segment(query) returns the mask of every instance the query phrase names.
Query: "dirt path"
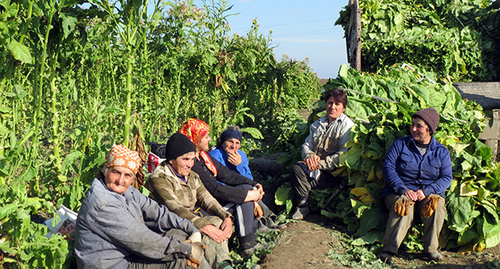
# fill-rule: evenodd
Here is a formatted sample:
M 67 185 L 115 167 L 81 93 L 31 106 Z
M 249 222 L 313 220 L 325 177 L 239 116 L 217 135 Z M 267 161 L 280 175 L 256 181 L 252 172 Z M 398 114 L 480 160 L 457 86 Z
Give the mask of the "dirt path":
M 284 229 L 272 253 L 266 256 L 261 266 L 262 269 L 280 269 L 317 268 L 334 268 L 334 262 L 326 257 L 334 242 L 331 233 L 332 229 L 327 226 L 324 218 L 318 215 L 310 216 L 306 221 L 301 221 L 288 224 L 288 227 Z
M 366 250 L 362 253 L 347 252 L 349 247 L 341 237 L 341 233 L 330 220 L 320 215 L 311 215 L 303 221 L 289 223 L 280 236 L 272 253 L 267 255 L 260 263 L 262 269 L 297 269 L 344 268 L 348 267 L 357 268 L 392 268 L 380 262 L 373 254 Z M 465 269 L 492 268 L 500 268 L 500 245 L 479 253 L 472 253 L 460 254 L 456 252 L 442 251 L 444 261 L 437 263 L 430 262 L 420 253 L 402 253 L 393 259 L 393 268 L 461 268 Z

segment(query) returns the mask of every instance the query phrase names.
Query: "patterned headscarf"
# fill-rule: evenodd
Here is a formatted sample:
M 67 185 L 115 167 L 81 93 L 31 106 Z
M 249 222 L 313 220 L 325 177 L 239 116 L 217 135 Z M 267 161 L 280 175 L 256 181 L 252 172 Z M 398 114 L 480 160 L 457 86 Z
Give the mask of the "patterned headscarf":
M 179 131 L 181 133 L 188 137 L 192 141 L 195 146 L 200 142 L 203 137 L 209 133 L 210 127 L 204 121 L 194 118 L 190 118 L 189 120 L 183 123 Z M 217 170 L 215 166 L 209 156 L 207 152 L 203 151 L 199 153 L 204 162 L 209 170 L 213 173 L 215 178 L 217 175 Z
M 209 133 L 210 129 L 210 127 L 204 121 L 194 118 L 190 118 L 189 120 L 183 123 L 179 131 L 181 133 L 187 136 L 193 143 L 193 144 L 197 145 L 204 136 Z
M 137 151 L 133 151 L 123 145 L 113 145 L 111 149 L 106 156 L 106 166 L 107 168 L 115 166 L 120 166 L 128 168 L 133 171 L 135 175 L 138 171 L 140 166 L 141 160 Z

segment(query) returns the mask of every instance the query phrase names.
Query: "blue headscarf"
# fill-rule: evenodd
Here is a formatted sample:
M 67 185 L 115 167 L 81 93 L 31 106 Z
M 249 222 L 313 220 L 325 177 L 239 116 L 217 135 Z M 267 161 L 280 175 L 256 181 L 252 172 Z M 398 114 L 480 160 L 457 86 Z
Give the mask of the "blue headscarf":
M 238 139 L 241 143 L 242 137 L 241 132 L 237 130 L 227 129 L 221 134 L 221 135 L 219 139 L 219 144 L 218 142 L 217 148 L 221 148 L 223 143 L 228 140 L 233 138 Z

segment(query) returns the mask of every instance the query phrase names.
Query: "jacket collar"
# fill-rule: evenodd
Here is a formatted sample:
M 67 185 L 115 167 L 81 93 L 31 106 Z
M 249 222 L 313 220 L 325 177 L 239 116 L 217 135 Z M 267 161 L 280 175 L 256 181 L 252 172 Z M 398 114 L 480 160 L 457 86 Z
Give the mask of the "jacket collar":
M 433 137 L 435 136 L 431 136 L 431 140 L 430 142 L 427 150 L 430 151 L 434 151 L 436 149 L 437 145 L 437 140 Z M 407 140 L 406 142 L 407 146 L 412 145 L 416 147 L 416 143 L 410 133 L 410 135 L 407 136 Z

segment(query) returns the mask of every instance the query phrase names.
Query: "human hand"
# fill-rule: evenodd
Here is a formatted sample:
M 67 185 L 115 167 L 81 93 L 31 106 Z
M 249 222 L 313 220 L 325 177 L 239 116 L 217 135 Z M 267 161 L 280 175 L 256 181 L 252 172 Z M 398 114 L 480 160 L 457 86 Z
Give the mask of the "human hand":
M 423 192 L 423 191 L 419 189 L 419 191 L 418 189 L 415 193 L 417 197 L 416 199 L 419 201 L 421 201 L 425 199 L 426 197 L 426 196 Z
M 252 190 L 248 190 L 247 195 L 245 198 L 244 202 L 255 201 L 257 202 L 261 200 L 263 196 L 259 190 L 258 189 L 254 189 Z
M 236 150 L 234 151 L 228 151 L 226 152 L 228 157 L 228 161 L 235 166 L 238 166 L 242 161 L 241 155 Z
M 307 164 L 309 171 L 313 171 L 317 169 L 319 169 L 319 161 L 322 159 L 318 156 L 316 155 L 312 155 L 310 156 L 303 161 Z
M 257 184 L 253 187 L 256 188 L 260 193 L 261 194 L 261 198 L 258 200 L 262 199 L 265 193 L 263 187 L 260 183 Z
M 227 217 L 223 222 L 221 225 L 220 229 L 222 230 L 228 240 L 231 236 L 233 231 L 232 223 L 233 225 L 231 218 Z
M 200 231 L 208 236 L 216 242 L 220 244 L 221 243 L 227 239 L 226 236 L 226 234 L 220 229 L 215 226 L 210 224 L 200 228 Z
M 408 198 L 413 201 L 417 201 L 417 196 L 416 192 L 415 192 L 412 190 L 408 190 L 403 193 L 407 198 Z

